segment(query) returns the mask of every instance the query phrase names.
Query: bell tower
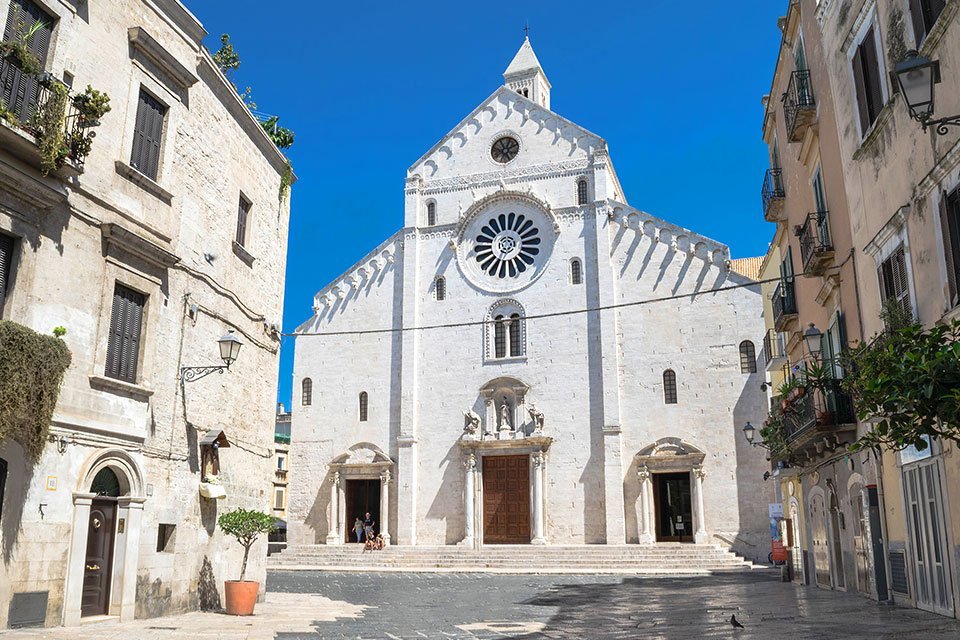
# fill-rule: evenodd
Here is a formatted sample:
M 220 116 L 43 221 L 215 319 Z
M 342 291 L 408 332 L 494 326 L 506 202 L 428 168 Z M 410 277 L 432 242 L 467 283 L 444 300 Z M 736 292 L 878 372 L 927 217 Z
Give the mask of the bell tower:
M 525 40 L 504 73 L 505 86 L 545 108 L 550 110 L 550 92 L 551 86 L 529 41 L 529 37 L 525 37 Z

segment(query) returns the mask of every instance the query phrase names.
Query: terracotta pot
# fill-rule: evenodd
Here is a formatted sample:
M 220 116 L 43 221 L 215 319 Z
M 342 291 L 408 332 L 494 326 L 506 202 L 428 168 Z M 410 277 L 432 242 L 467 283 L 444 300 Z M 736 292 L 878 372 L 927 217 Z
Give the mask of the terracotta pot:
M 226 613 L 230 615 L 238 615 L 245 616 L 253 614 L 259 588 L 259 583 L 255 581 L 225 581 L 224 585 L 225 589 L 225 605 Z

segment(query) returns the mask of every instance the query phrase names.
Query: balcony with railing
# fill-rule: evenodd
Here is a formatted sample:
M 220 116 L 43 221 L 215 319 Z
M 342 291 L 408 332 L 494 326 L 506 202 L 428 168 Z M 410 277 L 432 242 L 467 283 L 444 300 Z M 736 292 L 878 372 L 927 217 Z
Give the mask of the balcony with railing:
M 65 85 L 48 73 L 33 75 L 25 73 L 9 58 L 0 57 L 0 147 L 27 163 L 45 171 L 55 171 L 66 176 L 81 174 L 84 161 L 90 151 L 95 134 L 90 129 L 99 125 L 99 121 L 83 108 L 87 96 L 83 94 L 71 94 Z
M 778 168 L 771 168 L 766 170 L 763 181 L 761 194 L 764 214 L 765 219 L 769 222 L 780 222 L 784 220 L 783 214 L 784 210 L 785 193 L 783 184 L 782 173 L 782 169 Z
M 808 128 L 816 122 L 816 106 L 810 72 L 808 69 L 794 71 L 791 75 L 786 91 L 782 97 L 785 119 L 785 124 L 789 141 L 794 142 L 802 141 Z
M 774 291 L 771 302 L 773 307 L 774 327 L 776 331 L 785 331 L 790 327 L 791 323 L 797 321 L 797 308 L 794 281 L 785 279 L 780 282 Z
M 783 409 L 783 434 L 792 454 L 803 453 L 822 453 L 823 448 L 830 446 L 835 447 L 841 444 L 841 434 L 855 432 L 856 428 L 852 399 L 842 388 L 840 380 L 832 379 L 819 386 L 806 389 L 804 394 L 792 400 L 787 407 Z
M 781 366 L 786 359 L 786 348 L 782 334 L 773 329 L 767 331 L 764 337 L 762 351 L 763 349 L 763 361 L 768 372 Z
M 275 469 L 275 481 L 281 483 L 286 483 L 287 479 L 287 473 L 288 473 L 286 469 Z
M 803 225 L 798 226 L 796 231 L 799 238 L 803 267 L 805 272 L 818 272 L 831 264 L 835 255 L 829 228 L 829 216 L 827 210 L 808 214 Z

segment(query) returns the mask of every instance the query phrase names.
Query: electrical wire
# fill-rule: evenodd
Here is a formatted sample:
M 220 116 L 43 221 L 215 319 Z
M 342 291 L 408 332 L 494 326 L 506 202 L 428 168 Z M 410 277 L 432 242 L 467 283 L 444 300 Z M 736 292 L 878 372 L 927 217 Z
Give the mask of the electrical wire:
M 519 319 L 525 321 L 559 317 L 639 306 L 682 299 L 752 287 L 757 287 L 767 283 L 784 281 L 782 276 L 700 291 L 635 301 L 610 304 L 578 309 L 527 315 Z M 449 323 L 411 327 L 399 327 L 378 329 L 283 333 L 281 335 L 285 337 L 315 336 L 319 337 L 334 336 L 384 334 L 412 331 L 419 331 L 468 327 L 494 324 L 496 320 L 476 320 L 454 323 Z M 824 275 L 823 271 L 813 274 L 803 272 L 789 277 L 795 278 L 809 275 Z M 828 271 L 838 270 L 843 264 L 830 268 Z

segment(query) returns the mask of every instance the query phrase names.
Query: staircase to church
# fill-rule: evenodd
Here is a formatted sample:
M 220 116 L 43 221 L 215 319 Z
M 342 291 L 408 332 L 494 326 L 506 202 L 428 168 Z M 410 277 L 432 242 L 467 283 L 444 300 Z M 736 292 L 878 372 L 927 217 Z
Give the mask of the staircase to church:
M 292 545 L 280 553 L 269 556 L 267 564 L 269 570 L 286 570 L 452 572 L 480 572 L 526 574 L 568 574 L 591 573 L 654 575 L 703 575 L 715 572 L 746 571 L 762 568 L 718 546 L 671 543 L 660 543 L 653 546 L 626 546 L 588 545 L 578 546 L 488 545 L 479 550 L 470 550 L 452 546 L 421 547 L 390 546 L 381 551 L 363 552 L 361 545 Z

